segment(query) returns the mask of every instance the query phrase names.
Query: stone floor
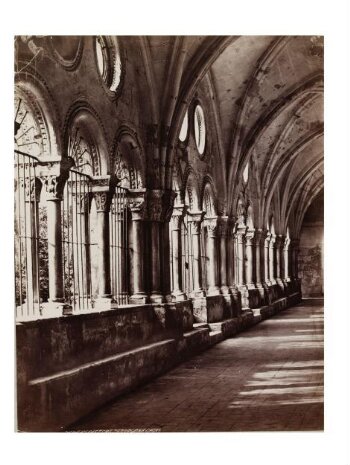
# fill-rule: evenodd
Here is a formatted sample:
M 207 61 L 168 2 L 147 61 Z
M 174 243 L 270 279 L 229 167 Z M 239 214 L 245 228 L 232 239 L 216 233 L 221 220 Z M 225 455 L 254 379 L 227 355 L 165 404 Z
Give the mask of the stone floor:
M 323 430 L 323 299 L 305 300 L 297 306 L 283 311 L 274 317 L 259 324 L 234 338 L 228 339 L 135 391 L 118 399 L 75 424 L 70 431 L 156 431 L 160 432 L 237 431 L 288 431 Z

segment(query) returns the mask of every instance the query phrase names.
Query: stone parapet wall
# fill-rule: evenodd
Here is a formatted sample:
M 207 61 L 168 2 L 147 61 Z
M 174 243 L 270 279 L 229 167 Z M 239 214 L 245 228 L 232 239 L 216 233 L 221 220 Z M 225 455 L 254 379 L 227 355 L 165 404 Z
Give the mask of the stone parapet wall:
M 290 306 L 298 303 L 302 299 L 299 291 L 294 293 L 260 309 L 246 310 L 235 317 L 216 322 L 193 324 L 187 303 L 149 305 L 102 312 L 95 315 L 82 315 L 17 324 L 18 394 L 18 427 L 20 431 L 60 431 L 70 424 L 116 397 L 163 373 L 183 360 L 223 340 L 236 334 Z M 215 305 L 220 305 L 220 296 L 215 296 Z M 225 301 L 221 298 L 222 315 Z

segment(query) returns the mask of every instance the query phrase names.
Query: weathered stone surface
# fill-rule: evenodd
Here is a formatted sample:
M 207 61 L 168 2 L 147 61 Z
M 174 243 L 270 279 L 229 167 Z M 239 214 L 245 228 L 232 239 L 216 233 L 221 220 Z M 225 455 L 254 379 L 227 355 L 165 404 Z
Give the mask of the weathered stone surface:
M 152 428 L 160 432 L 243 431 L 323 431 L 323 318 L 322 301 L 306 301 L 295 307 L 288 309 L 278 315 L 251 328 L 239 337 L 228 339 L 208 351 L 197 356 L 129 395 L 119 399 L 69 428 L 73 431 L 114 430 L 140 428 Z
M 195 324 L 195 329 L 191 329 L 192 321 L 190 317 L 184 319 L 184 303 L 149 305 L 112 310 L 95 314 L 71 316 L 25 323 L 17 325 L 18 395 L 18 419 L 19 429 L 23 431 L 53 431 L 58 430 L 118 395 L 133 388 L 165 371 L 181 361 L 211 346 L 248 328 L 283 309 L 300 301 L 300 293 L 296 292 L 287 298 L 280 299 L 271 305 L 258 310 L 245 310 L 237 317 L 217 322 Z

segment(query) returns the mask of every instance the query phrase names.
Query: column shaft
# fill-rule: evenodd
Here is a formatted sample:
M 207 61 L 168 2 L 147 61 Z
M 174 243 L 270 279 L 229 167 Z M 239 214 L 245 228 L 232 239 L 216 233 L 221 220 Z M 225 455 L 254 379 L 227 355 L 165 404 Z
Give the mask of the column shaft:
M 62 241 L 61 218 L 61 199 L 51 199 L 47 201 L 47 226 L 48 248 L 49 278 L 49 300 L 52 302 L 64 302 L 64 296 L 63 274 L 62 253 Z
M 275 237 L 271 235 L 269 246 L 269 280 L 272 285 L 276 284 L 275 277 Z
M 249 288 L 253 288 L 255 287 L 253 281 L 253 239 L 254 231 L 249 230 L 246 232 L 245 239 L 245 280 L 248 287 Z
M 109 212 L 103 211 L 97 211 L 97 234 L 98 252 L 99 250 L 98 259 L 98 297 L 102 298 L 111 297 L 110 272 L 109 238 Z
M 211 295 L 216 295 L 219 293 L 218 282 L 218 275 L 217 271 L 218 267 L 217 256 L 217 244 L 216 240 L 217 236 L 217 219 L 213 219 L 211 220 L 206 220 L 207 232 L 207 251 L 208 261 L 207 272 L 208 294 Z

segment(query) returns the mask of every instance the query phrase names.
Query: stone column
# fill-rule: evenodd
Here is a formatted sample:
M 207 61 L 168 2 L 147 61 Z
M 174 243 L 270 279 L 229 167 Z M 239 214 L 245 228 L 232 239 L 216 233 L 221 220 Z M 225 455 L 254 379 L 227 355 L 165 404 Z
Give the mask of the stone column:
M 109 176 L 97 178 L 93 180 L 92 193 L 95 200 L 97 215 L 97 237 L 98 259 L 98 294 L 95 303 L 95 307 L 99 309 L 109 309 L 112 302 L 110 271 L 110 248 L 109 225 L 109 214 L 112 197 L 112 193 L 110 187 L 110 180 Z
M 163 191 L 159 190 L 154 190 L 150 191 L 147 191 L 147 203 L 148 219 L 150 223 L 151 245 L 151 293 L 150 298 L 152 303 L 160 303 L 164 302 L 164 296 L 162 295 L 161 282 L 161 261 L 160 238 L 161 229 L 160 224 L 162 217 L 162 203 Z
M 283 248 L 283 252 L 284 260 L 283 259 L 284 269 L 283 278 L 285 282 L 290 282 L 290 272 L 289 265 L 290 267 L 289 253 L 289 249 L 290 239 L 287 237 L 286 236 Z
M 170 257 L 170 223 L 174 210 L 174 204 L 177 194 L 171 190 L 164 190 L 162 198 L 161 235 L 161 272 L 162 292 L 165 298 L 165 301 L 169 303 L 173 301 L 171 281 L 171 265 L 169 257 Z M 181 255 L 179 258 L 180 269 L 181 289 L 183 290 L 181 270 Z M 181 228 L 180 226 L 179 235 L 180 247 L 178 251 L 181 254 Z M 180 299 L 184 300 L 186 296 L 184 294 Z
M 183 205 L 177 205 L 174 209 L 171 219 L 171 227 L 172 249 L 172 267 L 173 285 L 172 294 L 175 298 L 176 301 L 185 300 L 186 296 L 183 290 L 183 281 L 182 270 L 181 255 L 182 257 L 181 248 L 181 223 L 183 220 L 184 215 L 186 211 L 186 207 Z
M 237 243 L 237 253 L 236 257 L 237 269 L 236 284 L 237 282 L 238 287 L 240 287 L 244 285 L 244 238 L 247 228 L 244 224 L 238 224 L 237 227 L 235 235 Z
M 218 285 L 218 276 L 217 243 L 217 238 L 218 218 L 206 218 L 205 221 L 205 225 L 207 228 L 207 255 L 209 262 L 207 268 L 208 295 L 217 295 L 220 293 Z
M 236 281 L 239 292 L 240 290 L 241 297 L 242 307 L 246 309 L 249 307 L 249 295 L 247 287 L 245 284 L 245 245 L 244 241 L 247 228 L 243 223 L 237 224 L 235 236 L 236 240 Z
M 267 286 L 271 285 L 270 279 L 269 266 L 269 254 L 270 246 L 269 248 L 270 243 L 271 235 L 269 231 L 265 231 L 263 241 L 264 239 L 264 281 L 263 281 Z
M 272 234 L 271 233 L 269 244 L 269 282 L 272 286 L 276 284 L 275 275 L 275 240 L 276 236 Z
M 204 291 L 202 287 L 202 280 L 201 257 L 200 253 L 201 229 L 201 224 L 203 219 L 204 213 L 202 212 L 188 212 L 189 221 L 191 224 L 192 239 L 193 267 L 193 292 L 191 297 L 201 297 L 205 295 Z
M 228 227 L 228 217 L 222 216 L 219 221 L 218 234 L 220 242 L 220 277 L 221 291 L 224 295 L 229 293 L 228 281 L 227 253 L 230 246 L 228 246 L 229 243 L 227 235 Z M 229 263 L 229 268 L 231 267 L 231 263 Z M 232 258 L 232 252 L 231 255 Z
M 255 287 L 253 280 L 253 243 L 254 235 L 255 231 L 253 230 L 247 229 L 245 235 L 245 282 L 247 286 L 248 289 L 254 289 Z
M 41 175 L 41 179 L 45 190 L 45 194 L 47 209 L 47 227 L 49 282 L 49 297 L 48 302 L 43 307 L 43 313 L 47 316 L 58 316 L 64 313 L 71 313 L 71 305 L 65 304 L 65 298 L 63 272 L 63 251 L 61 214 L 64 185 L 68 176 L 67 172 L 65 176 L 54 173 L 59 171 L 59 166 L 55 165 L 52 170 L 54 174 L 46 173 Z
M 132 190 L 130 189 L 128 194 L 129 206 L 131 213 L 131 225 L 132 247 L 132 264 L 131 264 L 133 280 L 133 293 L 130 299 L 131 303 L 139 304 L 143 304 L 147 302 L 147 297 L 144 286 L 144 251 L 143 228 L 145 216 L 145 199 L 144 201 L 145 190 Z
M 260 229 L 256 229 L 255 232 L 254 242 L 255 248 L 255 280 L 256 286 L 259 292 L 261 299 L 264 299 L 264 289 L 263 285 L 264 279 L 264 274 L 262 256 L 262 246 L 264 239 L 264 232 Z
M 281 290 L 284 291 L 284 288 L 282 278 L 283 268 L 282 270 L 283 250 L 283 246 L 285 238 L 285 237 L 281 235 L 277 235 L 276 238 L 275 243 L 276 265 L 276 281 Z
M 237 292 L 237 288 L 235 284 L 235 267 L 234 244 L 234 228 L 235 230 L 234 220 L 230 218 L 227 224 L 227 266 L 228 264 L 227 273 L 227 283 L 229 287 L 230 292 L 233 293 L 234 291 Z

